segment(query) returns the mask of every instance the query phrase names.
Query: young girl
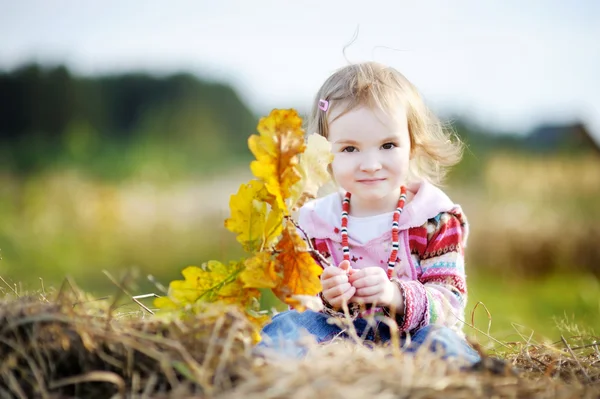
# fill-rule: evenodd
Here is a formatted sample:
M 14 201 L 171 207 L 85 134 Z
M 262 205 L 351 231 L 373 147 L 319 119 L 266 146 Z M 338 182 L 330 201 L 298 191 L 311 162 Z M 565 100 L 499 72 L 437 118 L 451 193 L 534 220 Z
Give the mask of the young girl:
M 321 274 L 323 311 L 285 312 L 278 314 L 263 330 L 264 346 L 292 349 L 300 357 L 306 350 L 295 342 L 306 329 L 319 343 L 347 334 L 342 328 L 327 322 L 330 317 L 342 314 L 343 303 L 350 305 L 357 333 L 368 340 L 389 341 L 392 333 L 380 316 L 394 317 L 403 343 L 410 337 L 408 350 L 414 350 L 426 341 L 433 350 L 442 348 L 446 356 L 458 356 L 474 363 L 480 358 L 464 339 L 462 325 L 467 294 L 463 252 L 469 230 L 464 214 L 435 184 L 442 180 L 446 168 L 460 161 L 462 149 L 460 142 L 454 141 L 424 104 L 415 87 L 394 68 L 371 62 L 341 68 L 326 80 L 316 96 L 308 124 L 308 133 L 317 132 L 330 141 L 334 157 L 330 171 L 341 191 L 310 202 L 300 209 L 298 220 L 300 226 L 313 241 L 316 248 L 330 263 Z

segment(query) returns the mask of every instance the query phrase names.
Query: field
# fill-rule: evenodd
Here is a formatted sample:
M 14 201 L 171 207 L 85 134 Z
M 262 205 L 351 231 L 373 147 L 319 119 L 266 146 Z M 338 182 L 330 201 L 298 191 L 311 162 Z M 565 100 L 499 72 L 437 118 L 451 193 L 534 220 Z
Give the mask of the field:
M 599 353 L 594 343 L 600 327 L 600 251 L 597 244 L 600 240 L 600 160 L 591 156 L 542 158 L 497 154 L 476 165 L 469 180 L 453 178 L 447 189 L 453 199 L 464 207 L 471 224 L 467 261 L 469 300 L 465 332 L 484 352 L 498 356 L 522 371 L 518 378 L 505 370 L 491 376 L 489 370 L 465 373 L 429 359 L 414 359 L 381 347 L 370 351 L 357 344 L 339 343 L 317 348 L 310 358 L 293 363 L 254 356 L 249 349 L 250 329 L 236 312 L 208 312 L 207 316 L 172 324 L 151 318 L 130 302 L 129 295 L 157 293 L 186 266 L 212 259 L 227 260 L 243 256 L 232 235 L 222 227 L 228 213 L 228 196 L 251 176 L 248 170 L 231 171 L 203 180 L 102 182 L 69 170 L 50 171 L 23 180 L 11 175 L 0 175 L 0 292 L 3 302 L 0 324 L 6 326 L 0 336 L 0 373 L 5 384 L 0 393 L 8 397 L 30 397 L 27 388 L 21 393 L 13 381 L 33 381 L 32 386 L 44 387 L 49 397 L 58 392 L 73 395 L 103 386 L 111 394 L 122 393 L 137 397 L 170 389 L 172 394 L 194 391 L 200 397 L 312 397 L 327 385 L 333 398 L 377 394 L 381 397 L 471 397 L 475 396 L 598 397 Z M 265 295 L 263 307 L 282 309 L 282 304 Z M 69 367 L 50 366 L 57 352 Z M 107 274 L 124 284 L 127 295 L 111 281 Z M 426 365 L 431 371 L 426 378 L 416 371 Z M 349 344 L 352 360 L 341 349 Z M 216 329 L 220 322 L 232 327 Z M 87 306 L 72 306 L 83 301 Z

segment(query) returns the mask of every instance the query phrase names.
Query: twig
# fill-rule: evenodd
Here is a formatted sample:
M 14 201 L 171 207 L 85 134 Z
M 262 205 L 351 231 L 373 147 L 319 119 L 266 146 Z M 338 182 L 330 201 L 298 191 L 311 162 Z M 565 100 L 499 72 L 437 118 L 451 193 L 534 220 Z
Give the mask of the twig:
M 5 286 L 6 285 L 14 292 L 17 297 L 21 297 L 20 296 L 15 288 L 9 285 L 6 281 L 2 276 L 0 276 L 0 281 L 1 279 L 3 283 L 4 282 Z
M 73 303 L 72 307 L 75 308 L 75 306 L 82 304 L 84 304 L 99 301 L 103 300 L 110 299 L 110 296 L 106 296 L 102 297 L 85 301 L 78 301 Z
M 593 382 L 585 370 L 583 366 L 577 357 L 568 344 L 566 340 L 563 335 L 561 335 L 561 339 L 568 351 L 574 359 L 580 368 L 588 383 L 589 383 Z
M 134 299 L 143 299 L 152 297 L 157 298 L 161 297 L 160 296 L 154 293 L 150 293 L 148 294 L 144 294 L 133 296 Z
M 323 265 L 327 266 L 331 266 L 331 263 L 321 255 L 321 253 L 315 249 L 312 243 L 312 241 L 306 232 L 299 225 L 294 219 L 289 216 L 285 216 L 296 228 L 302 232 L 305 237 L 305 241 L 309 247 L 309 251 L 308 252 L 315 256 L 319 259 L 322 264 L 323 269 L 325 267 Z
M 141 395 L 141 399 L 145 399 L 150 398 L 150 394 L 154 389 L 158 380 L 158 377 L 156 373 L 152 373 L 148 379 L 147 378 L 146 384 L 144 390 Z
M 22 357 L 27 363 L 40 389 L 42 396 L 44 399 L 48 398 L 45 382 L 43 375 L 40 371 L 33 359 L 29 356 L 25 349 L 18 345 L 18 343 L 13 341 L 7 340 L 1 337 L 0 338 L 0 343 L 10 348 L 21 355 Z M 9 377 L 12 376 L 12 372 L 10 372 Z M 17 384 L 17 388 L 21 386 Z M 15 389 L 12 386 L 11 389 Z
M 7 375 L 9 382 L 9 387 L 13 393 L 15 393 L 21 399 L 27 399 L 27 397 L 21 387 L 17 380 L 12 372 L 12 371 L 9 370 L 6 375 Z
M 64 280 L 64 283 L 62 287 L 61 285 L 61 293 L 63 288 L 67 284 L 71 289 L 76 298 L 77 302 L 82 302 L 80 296 L 81 292 L 82 292 L 75 282 L 70 276 L 66 276 Z
M 156 298 L 160 298 L 160 296 L 154 293 L 149 293 L 151 294 L 144 294 L 133 296 L 132 295 L 132 300 L 138 304 L 140 306 L 146 309 L 150 314 L 154 314 L 154 312 L 152 311 L 147 307 L 142 304 L 139 300 L 139 299 L 143 299 L 152 297 Z
M 474 326 L 474 324 L 470 324 L 457 315 L 453 312 L 451 312 L 454 317 L 460 322 L 476 331 L 477 332 L 483 335 L 492 340 L 498 344 L 503 346 L 508 349 L 512 351 L 515 351 L 511 347 L 490 335 L 489 332 L 487 333 Z M 491 313 L 490 316 L 491 318 Z M 491 320 L 490 323 L 491 325 Z
M 147 307 L 136 298 L 141 297 L 146 297 L 143 295 L 153 295 L 151 294 L 146 294 L 139 296 L 135 296 L 131 295 L 125 287 L 115 279 L 110 274 L 107 270 L 103 270 L 103 272 L 111 281 L 114 284 L 120 289 L 144 310 L 153 315 L 154 315 L 154 312 Z
M 532 366 L 536 367 L 539 372 L 543 374 L 547 370 L 547 365 L 540 361 L 536 358 L 532 358 L 529 352 L 529 348 L 533 346 L 528 344 L 528 345 L 524 347 L 522 352 L 521 353 L 525 355 L 527 359 L 532 365 Z M 536 360 L 543 365 L 546 369 L 546 370 L 541 369 L 541 368 L 534 364 L 534 359 Z
M 597 342 L 593 342 L 593 343 L 581 346 L 571 347 L 572 350 L 577 350 L 582 349 L 593 348 L 597 349 L 598 345 L 598 343 Z
M 44 301 L 49 302 L 46 297 L 46 293 L 44 285 L 44 282 L 42 277 L 39 277 L 40 281 L 42 290 L 42 294 L 41 295 Z
M 106 382 L 114 384 L 117 388 L 122 399 L 126 397 L 125 383 L 122 377 L 113 372 L 105 371 L 92 371 L 78 376 L 64 378 L 50 383 L 50 388 L 53 389 L 69 385 L 74 385 L 85 382 Z
M 243 322 L 237 319 L 230 328 L 224 343 L 221 344 L 219 360 L 217 366 L 213 372 L 214 384 L 217 385 L 223 386 L 225 382 L 223 379 L 227 365 L 227 361 L 229 361 L 231 356 L 233 345 L 235 341 L 236 336 L 238 335 L 240 330 L 242 330 Z
M 535 330 L 531 329 L 531 334 L 530 332 L 529 338 L 527 338 L 518 330 L 517 326 L 526 328 L 526 327 L 517 323 L 511 321 L 511 325 L 517 333 L 525 343 L 528 347 L 532 345 L 532 341 Z M 534 343 L 537 344 L 537 342 Z
M 155 285 L 163 294 L 167 295 L 168 293 L 168 289 L 157 280 L 156 279 L 153 275 L 148 275 L 147 277 L 149 281 Z
M 487 307 L 483 302 L 479 301 L 478 301 L 473 308 L 471 312 L 471 325 L 475 325 L 474 319 L 476 310 L 479 305 L 482 305 L 486 312 L 488 316 L 488 321 L 487 336 L 490 336 L 490 333 L 492 321 L 492 317 L 490 312 Z

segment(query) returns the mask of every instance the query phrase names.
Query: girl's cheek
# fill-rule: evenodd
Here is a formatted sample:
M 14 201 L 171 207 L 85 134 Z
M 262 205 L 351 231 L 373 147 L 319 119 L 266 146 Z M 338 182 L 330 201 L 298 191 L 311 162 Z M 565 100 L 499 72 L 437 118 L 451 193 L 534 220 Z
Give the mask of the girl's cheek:
M 333 170 L 334 174 L 340 174 L 347 173 L 350 168 L 351 170 L 351 161 L 341 156 L 334 156 L 334 159 L 331 165 Z
M 346 181 L 347 177 L 350 172 L 347 165 L 346 166 L 347 162 L 345 162 L 340 159 L 335 159 L 330 166 L 331 175 L 334 181 L 337 185 L 343 184 L 344 181 Z

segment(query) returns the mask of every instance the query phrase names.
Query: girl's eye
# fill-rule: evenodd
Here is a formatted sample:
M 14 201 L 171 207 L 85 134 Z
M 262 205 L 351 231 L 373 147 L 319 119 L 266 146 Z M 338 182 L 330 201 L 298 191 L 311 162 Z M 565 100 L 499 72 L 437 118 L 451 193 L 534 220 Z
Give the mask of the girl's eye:
M 392 149 L 396 147 L 396 144 L 391 142 L 387 143 L 386 143 L 382 145 L 382 148 L 387 150 Z
M 349 146 L 344 148 L 343 147 L 342 152 L 355 152 L 357 150 L 356 147 L 352 146 Z

